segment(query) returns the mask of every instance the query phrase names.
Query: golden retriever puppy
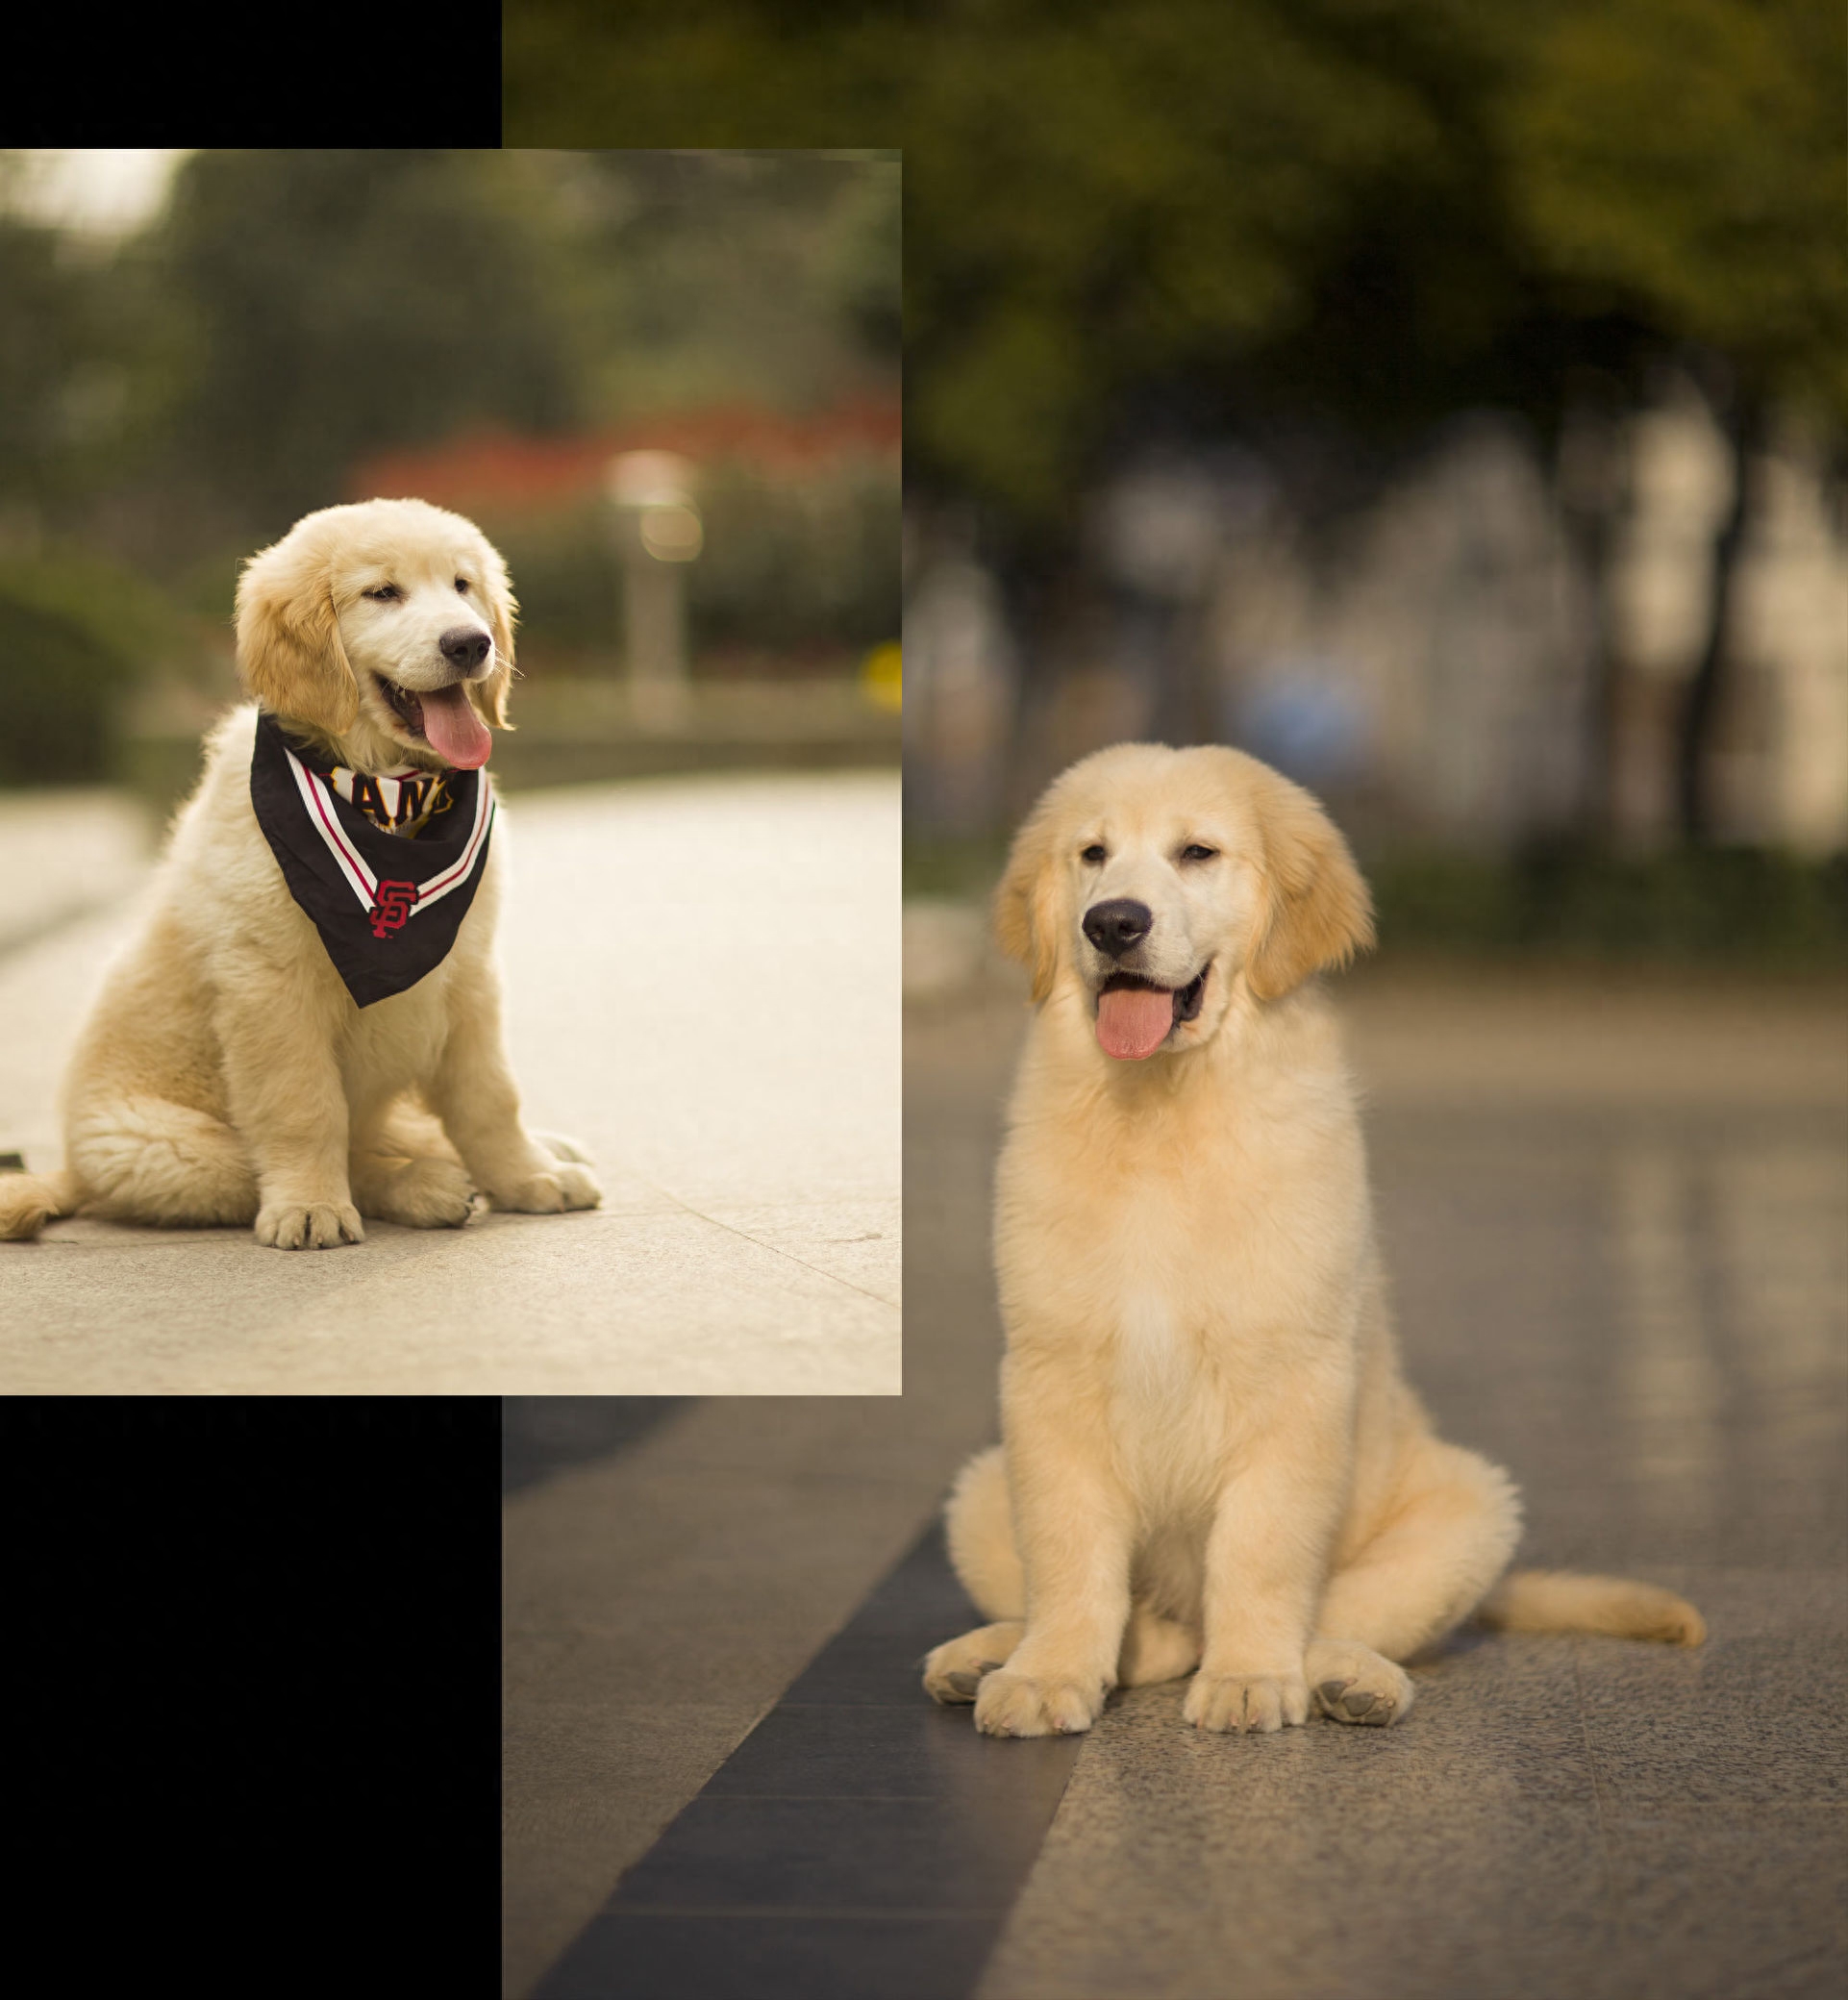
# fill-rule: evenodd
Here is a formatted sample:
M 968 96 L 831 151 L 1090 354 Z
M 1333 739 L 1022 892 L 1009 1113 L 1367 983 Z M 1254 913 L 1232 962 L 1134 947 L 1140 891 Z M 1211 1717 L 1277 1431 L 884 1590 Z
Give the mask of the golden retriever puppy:
M 1595 1630 L 1698 1644 L 1705 1632 L 1696 1611 L 1663 1589 L 1608 1579 L 1503 1573 L 1519 1538 L 1519 1499 L 1502 1469 L 1439 1438 L 1402 1374 L 1383 1287 L 1355 1098 L 1333 1012 L 1311 976 L 1372 942 L 1370 899 L 1342 838 L 1307 792 L 1232 749 L 1120 745 L 1080 762 L 1053 785 L 1020 831 L 995 902 L 1000 943 L 1031 966 L 1036 1012 L 1021 1062 L 997 1182 L 995 1246 L 1007 1347 L 1001 1385 L 1003 1442 L 964 1467 L 946 1511 L 956 1572 L 989 1623 L 932 1652 L 924 1686 L 938 1702 L 973 1701 L 979 1730 L 1015 1738 L 1087 1730 L 1111 1688 L 1192 1675 L 1184 1712 L 1205 1731 L 1274 1731 L 1319 1711 L 1336 1721 L 1390 1724 L 1411 1706 L 1412 1685 L 1399 1663 L 1475 1611 L 1508 1627 Z
M 505 727 L 515 604 L 502 559 L 471 522 L 417 500 L 374 501 L 315 512 L 245 565 L 237 591 L 237 666 L 257 704 L 233 711 L 210 737 L 204 778 L 177 819 L 142 933 L 112 971 L 79 1041 L 65 1085 L 66 1166 L 58 1174 L 0 1176 L 0 1237 L 31 1238 L 49 1216 L 72 1212 L 165 1225 L 253 1224 L 259 1241 L 284 1250 L 361 1242 L 362 1214 L 420 1228 L 462 1224 L 478 1190 L 499 1209 L 547 1212 L 596 1206 L 600 1190 L 569 1141 L 540 1142 L 525 1130 L 503 1046 L 492 937 L 502 866 L 487 763 L 493 726 Z

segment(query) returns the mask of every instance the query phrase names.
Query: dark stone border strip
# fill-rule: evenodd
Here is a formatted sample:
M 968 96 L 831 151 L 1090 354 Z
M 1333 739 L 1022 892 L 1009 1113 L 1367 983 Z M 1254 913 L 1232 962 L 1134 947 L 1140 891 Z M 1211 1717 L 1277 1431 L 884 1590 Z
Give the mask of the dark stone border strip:
M 976 1736 L 968 1709 L 936 1709 L 918 1685 L 920 1656 L 976 1620 L 945 1558 L 940 1528 L 934 1524 L 635 1867 L 537 1988 L 540 2000 L 963 2000 L 977 1981 L 1061 1799 L 1081 1740 L 998 1741 Z

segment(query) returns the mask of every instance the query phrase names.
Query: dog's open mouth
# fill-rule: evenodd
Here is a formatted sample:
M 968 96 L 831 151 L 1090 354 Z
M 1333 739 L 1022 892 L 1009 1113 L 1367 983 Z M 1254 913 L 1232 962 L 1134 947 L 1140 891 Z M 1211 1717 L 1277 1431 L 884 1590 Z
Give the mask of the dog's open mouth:
M 1176 988 L 1163 988 L 1136 975 L 1116 973 L 1107 980 L 1098 994 L 1096 1027 L 1098 1042 L 1107 1054 L 1121 1060 L 1138 1060 L 1152 1055 L 1180 1024 L 1196 1018 L 1201 1009 L 1206 982 L 1211 968 L 1211 962 L 1186 986 Z
M 377 674 L 373 675 L 387 704 L 410 736 L 426 743 L 452 766 L 472 770 L 487 762 L 491 749 L 491 735 L 468 699 L 465 684 L 458 682 L 438 690 L 412 690 Z

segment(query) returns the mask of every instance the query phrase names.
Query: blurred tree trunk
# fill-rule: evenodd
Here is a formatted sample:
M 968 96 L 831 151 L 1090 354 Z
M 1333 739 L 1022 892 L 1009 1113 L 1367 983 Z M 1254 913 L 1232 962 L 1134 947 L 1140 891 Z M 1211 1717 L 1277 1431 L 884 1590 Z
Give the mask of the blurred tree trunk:
M 1688 842 L 1706 842 L 1713 833 L 1713 804 L 1711 763 L 1715 724 L 1720 717 L 1732 656 L 1730 634 L 1737 564 L 1750 506 L 1752 469 L 1764 438 L 1767 410 L 1761 394 L 1742 386 L 1727 400 L 1722 422 L 1731 453 L 1734 481 L 1732 502 L 1716 535 L 1705 646 L 1682 705 L 1677 744 L 1677 786 L 1681 833 Z
M 1557 482 L 1566 537 L 1589 597 L 1592 649 L 1586 700 L 1578 820 L 1580 835 L 1596 844 L 1610 841 L 1618 833 L 1618 732 L 1626 668 L 1611 627 L 1609 579 L 1617 523 L 1629 494 L 1629 405 L 1611 377 L 1592 373 L 1569 412 L 1559 456 Z

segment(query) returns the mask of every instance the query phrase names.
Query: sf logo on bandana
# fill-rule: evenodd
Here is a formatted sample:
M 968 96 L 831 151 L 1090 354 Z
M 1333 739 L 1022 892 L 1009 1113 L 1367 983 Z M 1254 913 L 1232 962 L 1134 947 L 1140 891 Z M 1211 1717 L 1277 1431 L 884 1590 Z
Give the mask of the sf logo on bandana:
M 376 901 L 367 913 L 372 920 L 372 936 L 382 938 L 402 928 L 416 902 L 419 891 L 416 883 L 380 880 L 377 885 Z

